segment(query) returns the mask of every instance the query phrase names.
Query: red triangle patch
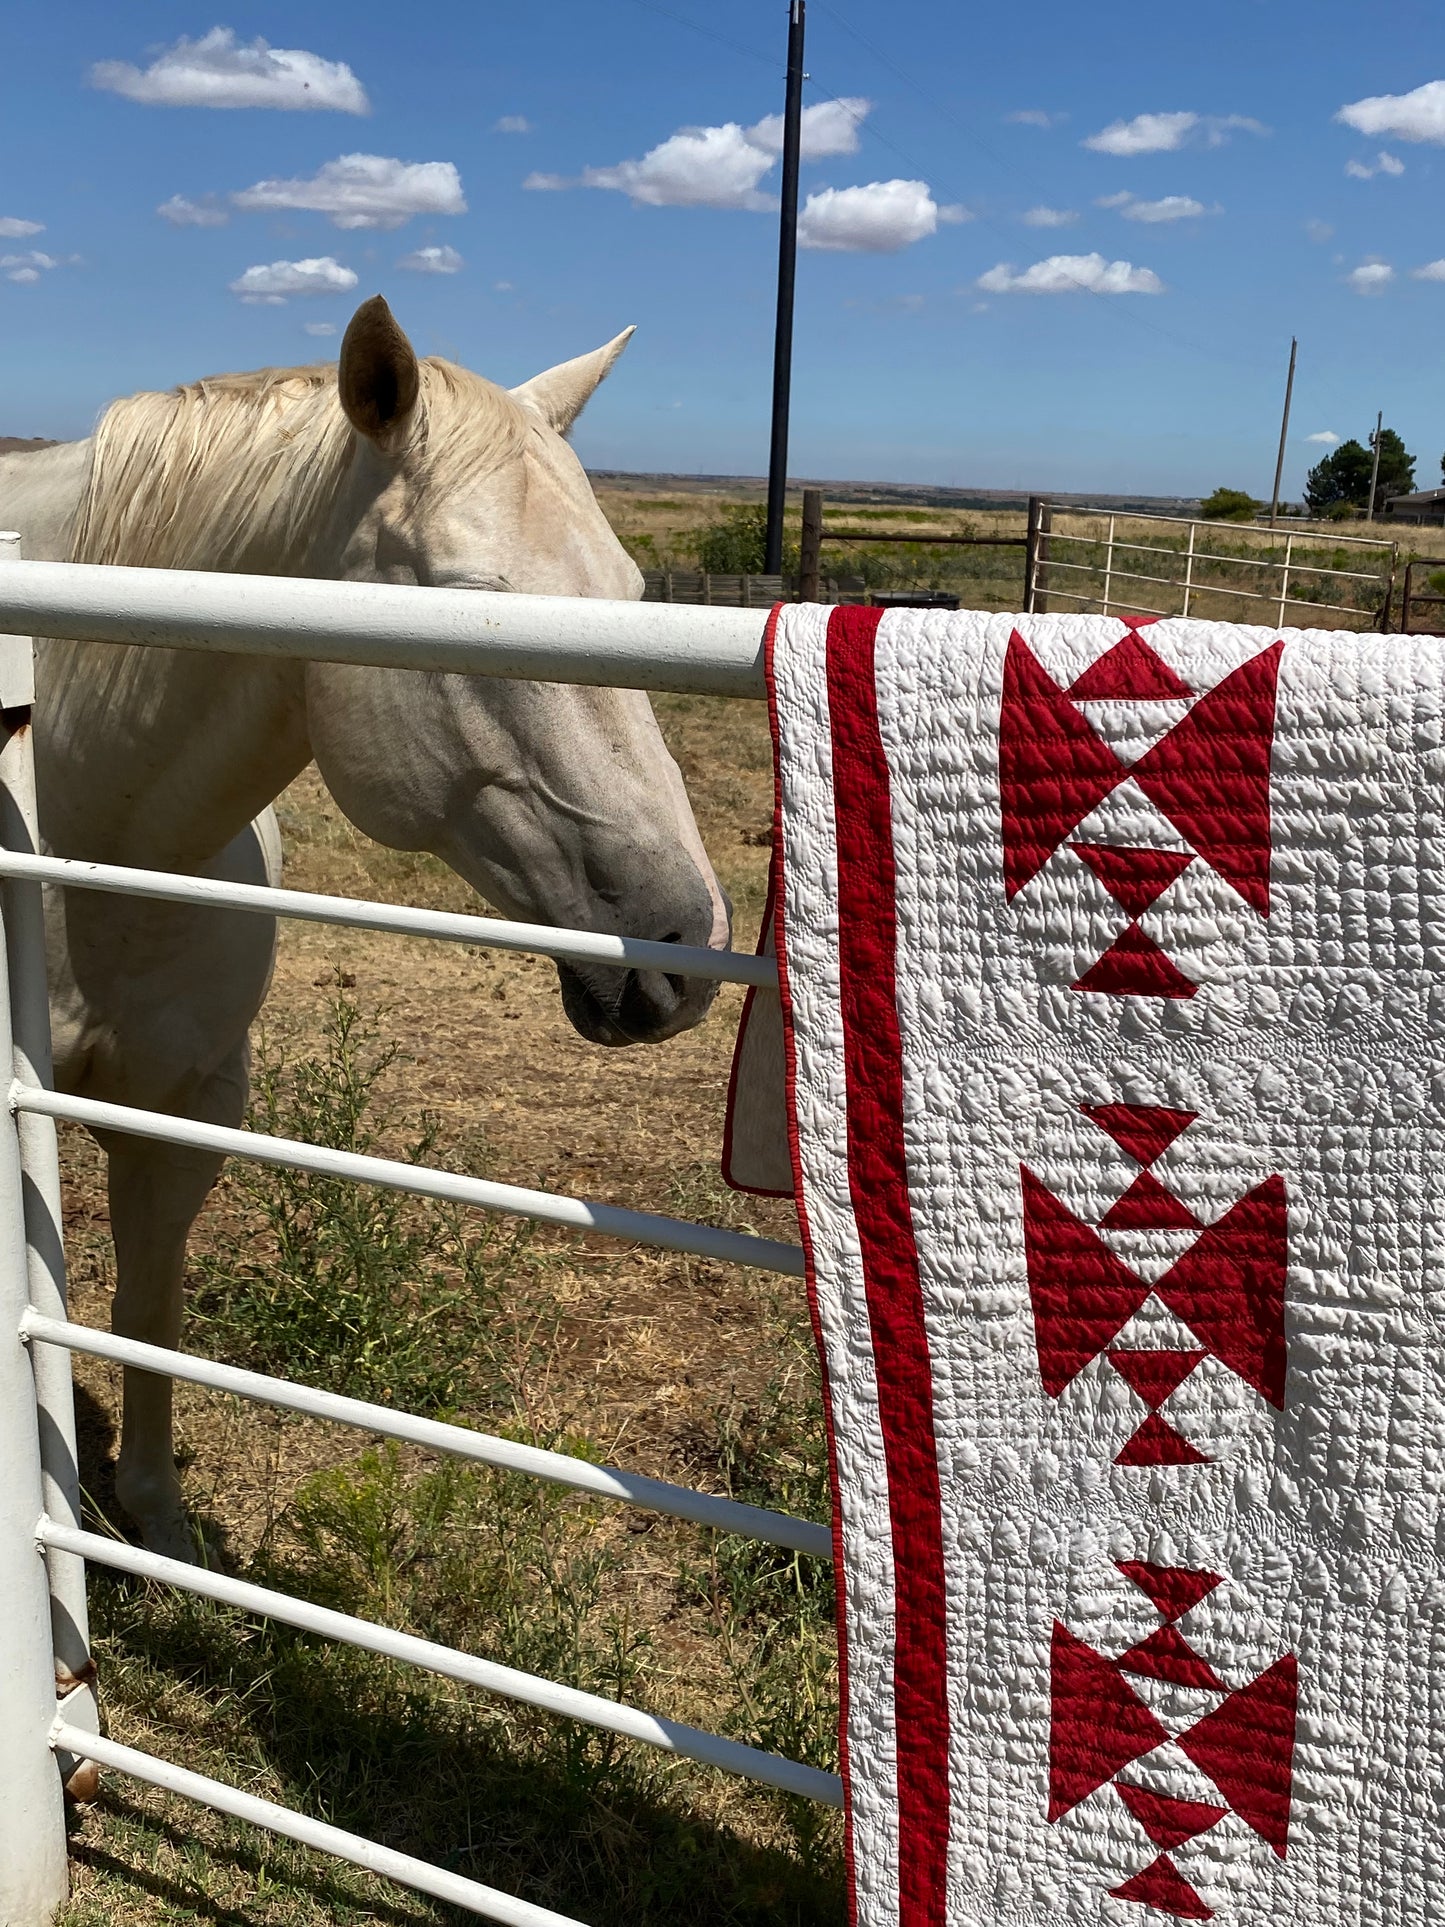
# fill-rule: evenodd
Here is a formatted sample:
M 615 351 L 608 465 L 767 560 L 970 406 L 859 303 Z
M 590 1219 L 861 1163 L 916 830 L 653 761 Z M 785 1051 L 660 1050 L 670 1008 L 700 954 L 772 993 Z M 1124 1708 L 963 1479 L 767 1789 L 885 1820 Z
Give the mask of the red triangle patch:
M 1114 1463 L 1129 1466 L 1162 1465 L 1194 1465 L 1208 1463 L 1208 1459 L 1156 1412 L 1151 1412 L 1116 1455 Z
M 1217 1357 L 1278 1408 L 1283 1410 L 1287 1364 L 1284 1316 L 1287 1261 L 1286 1197 L 1283 1178 L 1276 1174 L 1245 1194 L 1222 1219 L 1208 1228 L 1155 1284 L 1157 1294 Z
M 1177 1739 L 1180 1747 L 1217 1787 L 1230 1806 L 1282 1859 L 1286 1854 L 1292 1784 L 1292 1761 L 1296 1721 L 1298 1670 L 1294 1654 L 1287 1654 Z
M 1120 1657 L 1118 1664 L 1123 1671 L 1191 1688 L 1225 1690 L 1224 1685 L 1207 1662 L 1190 1647 L 1173 1624 L 1166 1624 Z
M 1114 1229 L 1168 1230 L 1203 1229 L 1200 1220 L 1155 1178 L 1146 1168 L 1112 1206 L 1100 1222 L 1103 1228 Z
M 1041 666 L 1017 631 L 1012 634 L 1005 659 L 999 726 L 999 764 L 1005 891 L 1010 899 L 1027 884 L 1070 833 L 1125 776 L 1125 768 Z
M 1118 1561 L 1118 1571 L 1147 1594 L 1166 1621 L 1172 1623 L 1188 1613 L 1223 1582 L 1224 1575 L 1207 1570 L 1158 1565 L 1143 1561 Z
M 1040 1372 L 1048 1396 L 1056 1399 L 1079 1372 L 1109 1344 L 1149 1296 L 1150 1286 L 1113 1255 L 1091 1227 L 1075 1216 L 1026 1166 L 1021 1166 L 1025 1252 Z
M 1146 1167 L 1154 1162 L 1197 1117 L 1197 1113 L 1157 1106 L 1129 1104 L 1085 1105 L 1080 1109 L 1135 1160 Z
M 1138 785 L 1196 851 L 1263 916 L 1268 916 L 1271 848 L 1270 775 L 1278 671 L 1283 642 L 1277 642 L 1243 664 L 1195 704 L 1180 723 L 1133 764 L 1131 773 Z
M 1194 852 L 1162 848 L 1084 844 L 1071 845 L 1117 902 L 1134 918 L 1146 911 L 1184 871 L 1194 859 Z
M 1134 700 L 1189 699 L 1195 694 L 1171 667 L 1132 630 L 1090 666 L 1070 687 L 1068 693 L 1074 701 L 1110 699 Z
M 1116 1789 L 1131 1814 L 1141 1824 L 1152 1843 L 1166 1852 L 1203 1833 L 1225 1816 L 1227 1809 L 1210 1803 L 1191 1801 L 1155 1792 L 1123 1782 L 1116 1782 Z
M 1137 1902 L 1183 1919 L 1206 1920 L 1215 1918 L 1213 1911 L 1181 1875 L 1167 1855 L 1161 1854 L 1153 1863 L 1110 1892 L 1111 1897 Z
M 1131 922 L 1112 945 L 1071 988 L 1076 991 L 1182 999 L 1193 998 L 1198 986 L 1186 977 L 1137 922 Z
M 1118 1349 L 1107 1353 L 1109 1363 L 1155 1413 L 1206 1354 L 1203 1350 L 1179 1351 Z
M 1166 1741 L 1170 1735 L 1119 1674 L 1118 1668 L 1056 1621 L 1052 1640 L 1049 1822 L 1053 1822 L 1135 1760 Z

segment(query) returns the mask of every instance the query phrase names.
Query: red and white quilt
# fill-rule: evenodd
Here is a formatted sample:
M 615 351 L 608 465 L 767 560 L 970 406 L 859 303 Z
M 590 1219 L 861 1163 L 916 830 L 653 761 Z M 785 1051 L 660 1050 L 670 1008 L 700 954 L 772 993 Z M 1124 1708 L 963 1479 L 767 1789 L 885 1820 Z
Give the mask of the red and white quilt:
M 1445 1519 L 1445 1032 L 1445 642 L 1190 622 L 796 607 L 779 611 L 769 641 L 779 791 L 775 875 L 792 1161 L 827 1389 L 837 1499 L 851 1883 L 859 1927 L 1012 1927 L 1214 1919 L 1244 1927 L 1424 1927 L 1445 1909 Z M 756 1126 L 769 1012 L 756 998 L 740 1046 L 730 1160 L 744 1182 Z

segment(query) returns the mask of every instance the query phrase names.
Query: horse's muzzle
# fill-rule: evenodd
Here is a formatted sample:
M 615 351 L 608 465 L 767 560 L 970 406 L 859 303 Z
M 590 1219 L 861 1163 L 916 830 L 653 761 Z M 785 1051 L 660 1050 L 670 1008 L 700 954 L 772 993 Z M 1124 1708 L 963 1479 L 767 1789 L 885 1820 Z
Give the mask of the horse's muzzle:
M 719 988 L 714 981 L 641 970 L 626 970 L 558 963 L 563 1008 L 576 1031 L 590 1042 L 611 1047 L 660 1042 L 695 1026 L 707 1014 Z

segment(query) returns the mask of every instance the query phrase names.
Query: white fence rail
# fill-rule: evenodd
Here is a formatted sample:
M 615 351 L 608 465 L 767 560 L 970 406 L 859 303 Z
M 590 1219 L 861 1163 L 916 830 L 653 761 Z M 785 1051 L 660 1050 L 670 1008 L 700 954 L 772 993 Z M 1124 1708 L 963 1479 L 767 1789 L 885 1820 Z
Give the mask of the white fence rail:
M 1060 604 L 1087 613 L 1157 616 L 1212 616 L 1235 621 L 1315 626 L 1329 616 L 1349 619 L 1332 625 L 1387 628 L 1399 560 L 1399 543 L 1316 528 L 1271 527 L 1045 503 L 1045 521 L 1031 555 L 1026 607 L 1043 612 Z
M 11 1080 L 0 1148 L 0 1592 L 8 1634 L 0 1664 L 0 1919 L 9 1927 L 45 1927 L 67 1893 L 61 1774 L 80 1784 L 101 1764 L 515 1927 L 578 1927 L 575 1921 L 101 1737 L 87 1649 L 84 1564 L 115 1568 L 396 1659 L 833 1806 L 842 1802 L 838 1776 L 648 1712 L 88 1532 L 81 1525 L 69 1368 L 72 1351 L 102 1357 L 820 1557 L 832 1556 L 828 1526 L 93 1330 L 67 1318 L 54 1121 L 62 1119 L 393 1188 L 588 1232 L 801 1276 L 798 1247 L 716 1227 L 61 1094 L 52 1089 L 40 885 L 136 895 L 761 986 L 777 983 L 769 959 L 59 859 L 38 851 L 29 720 L 31 635 L 744 697 L 763 696 L 761 618 L 750 611 L 615 603 L 19 561 L 17 538 L 0 536 L 0 1072 Z

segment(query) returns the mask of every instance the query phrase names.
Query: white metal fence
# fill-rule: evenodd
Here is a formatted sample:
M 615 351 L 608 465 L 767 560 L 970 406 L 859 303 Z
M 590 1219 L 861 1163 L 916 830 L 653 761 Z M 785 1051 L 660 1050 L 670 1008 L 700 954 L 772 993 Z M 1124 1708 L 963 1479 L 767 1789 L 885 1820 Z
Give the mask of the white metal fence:
M 1062 607 L 1086 613 L 1158 616 L 1178 615 L 1292 626 L 1387 628 L 1399 564 L 1398 542 L 1344 534 L 1316 527 L 1261 526 L 1044 503 L 1036 537 L 1031 537 L 1026 607 L 1040 611 Z
M 753 612 L 24 562 L 15 536 L 1 538 L 0 709 L 0 1071 L 10 1084 L 0 1131 L 0 1594 L 9 1615 L 0 1673 L 0 1919 L 9 1927 L 43 1927 L 67 1889 L 62 1787 L 106 1766 L 515 1927 L 577 1927 L 563 1916 L 100 1736 L 86 1625 L 85 1562 L 136 1575 L 339 1641 L 836 1807 L 842 1788 L 834 1774 L 626 1705 L 90 1532 L 81 1524 L 70 1376 L 71 1353 L 89 1354 L 824 1558 L 833 1554 L 828 1526 L 79 1326 L 66 1315 L 56 1119 L 320 1173 L 796 1276 L 803 1271 L 798 1247 L 734 1231 L 58 1093 L 52 1087 L 41 885 L 151 897 L 754 985 L 777 982 L 770 959 L 53 858 L 38 852 L 31 739 L 32 635 L 762 698 L 761 618 Z

